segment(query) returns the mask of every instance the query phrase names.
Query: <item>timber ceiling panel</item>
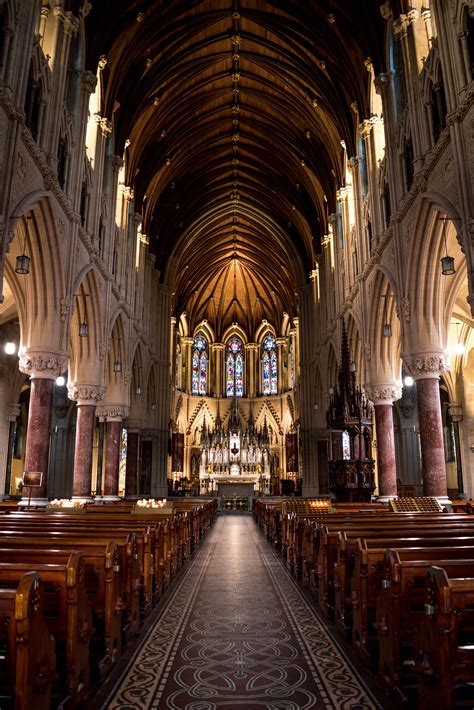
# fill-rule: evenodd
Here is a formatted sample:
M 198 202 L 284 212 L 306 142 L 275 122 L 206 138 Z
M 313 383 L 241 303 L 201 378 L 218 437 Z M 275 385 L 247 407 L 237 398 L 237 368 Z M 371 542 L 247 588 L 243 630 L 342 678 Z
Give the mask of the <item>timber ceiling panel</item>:
M 218 338 L 236 320 L 251 338 L 264 317 L 278 330 L 284 311 L 294 318 L 298 311 L 297 293 L 307 280 L 327 228 L 328 215 L 336 211 L 335 191 L 345 183 L 343 140 L 349 157 L 356 154 L 357 124 L 369 115 L 366 59 L 370 56 L 376 73 L 380 72 L 384 41 L 380 3 L 369 0 L 282 1 L 250 0 L 106 1 L 94 3 L 86 19 L 88 68 L 95 71 L 100 57 L 105 56 L 102 115 L 113 121 L 113 153 L 125 156 L 126 183 L 134 189 L 136 210 L 143 213 L 143 232 L 148 234 L 161 279 L 173 288 L 175 316 L 186 311 L 191 331 L 206 317 Z

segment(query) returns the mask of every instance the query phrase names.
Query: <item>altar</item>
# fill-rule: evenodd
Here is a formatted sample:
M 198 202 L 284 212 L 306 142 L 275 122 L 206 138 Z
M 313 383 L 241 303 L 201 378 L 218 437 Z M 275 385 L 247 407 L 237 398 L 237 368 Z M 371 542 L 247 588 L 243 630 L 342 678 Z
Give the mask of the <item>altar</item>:
M 226 481 L 218 481 L 218 487 L 217 494 L 219 498 L 224 497 L 253 497 L 254 493 L 254 482 Z

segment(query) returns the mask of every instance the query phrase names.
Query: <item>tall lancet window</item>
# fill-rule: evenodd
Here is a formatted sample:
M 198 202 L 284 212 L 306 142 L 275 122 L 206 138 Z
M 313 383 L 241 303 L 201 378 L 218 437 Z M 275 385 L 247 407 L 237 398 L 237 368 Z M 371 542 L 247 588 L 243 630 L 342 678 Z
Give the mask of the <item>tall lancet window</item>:
M 274 337 L 268 334 L 262 341 L 262 384 L 263 394 L 266 395 L 277 394 L 278 390 L 278 369 L 276 347 L 276 341 Z
M 243 397 L 243 343 L 238 337 L 234 336 L 227 342 L 226 371 L 226 393 L 228 397 L 234 396 Z
M 194 339 L 194 349 L 192 361 L 192 394 L 201 395 L 206 395 L 207 391 L 207 342 L 203 335 L 199 334 Z

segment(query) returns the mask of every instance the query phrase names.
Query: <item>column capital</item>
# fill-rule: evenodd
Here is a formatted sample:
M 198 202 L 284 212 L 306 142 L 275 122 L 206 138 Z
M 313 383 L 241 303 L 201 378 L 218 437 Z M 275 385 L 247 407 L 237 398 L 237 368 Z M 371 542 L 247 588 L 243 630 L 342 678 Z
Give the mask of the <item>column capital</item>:
M 16 421 L 16 420 L 20 413 L 21 405 L 18 403 L 8 403 L 6 409 L 6 421 L 12 422 Z
M 117 404 L 111 404 L 109 405 L 101 405 L 97 407 L 96 415 L 108 421 L 117 421 L 122 422 L 122 420 L 128 416 L 129 411 L 129 407 L 125 405 Z
M 185 345 L 192 345 L 194 342 L 194 338 L 192 337 L 187 336 L 183 336 L 181 337 L 180 338 L 180 342 Z
M 458 422 L 463 420 L 463 410 L 462 405 L 456 403 L 448 404 L 448 412 L 450 417 L 452 421 Z
M 450 369 L 450 361 L 447 352 L 442 349 L 437 351 L 426 351 L 407 354 L 402 356 L 404 366 L 408 373 L 416 380 L 433 378 L 437 378 Z
M 364 386 L 364 390 L 369 398 L 375 406 L 380 405 L 392 405 L 394 401 L 400 399 L 402 395 L 402 387 L 392 382 L 393 383 L 383 383 L 369 384 Z
M 288 340 L 288 338 L 284 336 L 280 336 L 276 338 L 276 341 L 277 345 L 283 345 L 287 344 Z
M 19 370 L 31 378 L 48 379 L 55 380 L 61 373 L 66 371 L 68 366 L 68 357 L 65 355 L 60 355 L 56 353 L 33 351 L 19 353 Z
M 88 405 L 95 406 L 102 401 L 103 398 L 106 391 L 106 387 L 101 385 L 80 383 L 68 383 L 68 398 L 77 402 L 78 405 Z
M 92 72 L 87 70 L 83 72 L 82 77 L 82 84 L 85 89 L 88 93 L 92 93 L 95 91 L 97 83 L 97 79 L 96 75 Z
M 224 343 L 214 342 L 216 343 L 211 343 L 211 350 L 222 351 L 224 350 L 225 346 L 225 344 Z
M 250 342 L 245 344 L 245 350 L 250 351 L 257 351 L 259 347 L 258 343 L 252 342 Z

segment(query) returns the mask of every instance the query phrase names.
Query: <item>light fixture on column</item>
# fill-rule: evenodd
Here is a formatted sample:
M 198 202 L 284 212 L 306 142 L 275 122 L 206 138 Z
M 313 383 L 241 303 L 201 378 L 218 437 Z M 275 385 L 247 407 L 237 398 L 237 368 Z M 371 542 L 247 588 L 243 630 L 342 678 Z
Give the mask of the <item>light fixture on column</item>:
M 350 372 L 354 373 L 355 371 L 356 373 L 356 363 L 353 359 L 350 363 L 349 368 Z
M 136 395 L 141 395 L 142 391 L 141 385 L 140 381 L 141 382 L 140 374 L 141 368 L 140 366 L 137 366 L 136 371 L 137 369 L 137 375 L 136 380 L 137 378 L 136 390 L 135 388 Z
M 32 217 L 29 213 L 26 217 L 25 230 L 23 253 L 16 257 L 16 261 L 15 272 L 24 275 L 29 273 L 30 258 L 26 253 L 26 247 L 28 235 L 28 220 Z
M 447 247 L 446 232 L 445 226 L 443 226 L 444 237 L 445 249 L 445 256 L 441 258 L 442 272 L 443 275 L 452 275 L 455 273 L 454 262 L 454 258 L 448 255 L 447 251 Z
M 60 375 L 56 378 L 55 383 L 58 387 L 64 387 L 66 383 L 66 379 L 64 375 Z
M 404 386 L 409 387 L 413 386 L 414 382 L 414 378 L 413 377 L 409 375 L 405 375 L 403 379 L 403 382 Z
M 119 356 L 113 363 L 113 371 L 116 373 L 121 373 L 122 371 L 122 363 Z M 119 343 L 118 350 L 120 356 L 120 346 L 121 338 L 117 338 L 111 337 L 113 338 L 109 338 L 113 341 L 118 341 Z
M 84 298 L 84 310 L 82 322 L 79 323 L 78 333 L 80 337 L 88 337 L 88 325 L 86 321 L 85 315 L 86 307 L 86 303 L 85 299 L 90 295 L 88 294 L 84 294 L 80 293 L 75 295 L 76 298 Z M 80 318 L 79 307 L 78 309 L 79 320 Z
M 383 322 L 382 333 L 383 337 L 388 338 L 392 336 L 392 328 L 391 323 L 388 322 L 387 315 L 387 298 L 392 294 L 385 294 L 381 296 L 384 300 L 383 318 Z
M 17 348 L 15 343 L 10 341 L 5 343 L 4 348 L 4 352 L 9 355 L 15 354 Z

